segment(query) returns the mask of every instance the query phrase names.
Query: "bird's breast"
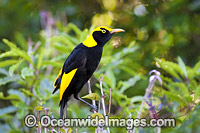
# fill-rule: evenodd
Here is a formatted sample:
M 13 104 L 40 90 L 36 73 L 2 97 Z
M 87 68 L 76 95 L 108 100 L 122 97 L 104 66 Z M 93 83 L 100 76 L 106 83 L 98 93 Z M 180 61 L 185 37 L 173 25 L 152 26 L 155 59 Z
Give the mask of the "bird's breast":
M 88 49 L 87 54 L 87 60 L 86 67 L 88 74 L 92 74 L 96 69 L 98 66 L 101 59 L 102 53 L 102 48 L 90 48 L 92 49 Z

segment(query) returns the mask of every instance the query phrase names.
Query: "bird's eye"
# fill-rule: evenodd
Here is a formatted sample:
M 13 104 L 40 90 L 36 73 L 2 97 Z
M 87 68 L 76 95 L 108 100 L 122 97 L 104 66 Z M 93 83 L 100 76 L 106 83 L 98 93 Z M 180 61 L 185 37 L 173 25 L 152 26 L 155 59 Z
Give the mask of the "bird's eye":
M 106 33 L 106 30 L 102 30 L 102 33 Z

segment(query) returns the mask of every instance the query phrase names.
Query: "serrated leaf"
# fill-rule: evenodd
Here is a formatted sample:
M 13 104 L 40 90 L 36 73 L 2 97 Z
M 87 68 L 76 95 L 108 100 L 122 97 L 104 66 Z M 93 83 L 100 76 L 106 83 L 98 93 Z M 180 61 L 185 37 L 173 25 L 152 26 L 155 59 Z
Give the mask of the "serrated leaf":
M 81 97 L 83 98 L 92 99 L 90 100 L 100 101 L 100 96 L 99 95 L 95 93 L 90 93 L 92 94 L 89 94 L 85 96 Z
M 13 43 L 7 40 L 8 39 L 3 39 L 3 42 L 9 46 L 14 53 L 17 53 L 15 54 L 21 57 L 28 61 L 28 62 L 32 64 L 31 58 L 30 58 L 26 52 L 20 49 Z
M 97 115 L 99 118 L 100 119 L 104 119 L 104 116 L 100 113 L 93 113 L 91 116 L 90 114 L 91 118 L 91 119 L 95 119 Z
M 16 53 L 12 51 L 10 51 L 0 54 L 0 58 L 8 57 L 13 56 L 17 56 L 17 54 Z
M 34 74 L 33 70 L 27 67 L 23 68 L 21 71 L 21 75 L 24 80 L 26 77 L 27 77 L 35 75 Z
M 15 64 L 19 61 L 17 60 L 4 60 L 6 61 L 1 61 L 0 63 L 0 67 L 3 67 L 8 66 L 14 64 Z
M 39 106 L 35 107 L 35 110 L 40 111 L 44 110 L 43 109 L 43 107 L 42 106 Z
M 185 77 L 188 78 L 188 76 L 185 64 L 181 58 L 179 56 L 178 58 L 178 63 L 181 68 L 182 71 Z
M 160 67 L 170 74 L 176 78 L 181 81 L 181 79 L 179 75 L 178 76 L 177 72 L 180 73 L 181 73 L 181 69 L 179 65 L 175 63 L 168 61 L 162 61 L 156 58 L 156 60 L 155 58 L 156 62 L 160 65 Z

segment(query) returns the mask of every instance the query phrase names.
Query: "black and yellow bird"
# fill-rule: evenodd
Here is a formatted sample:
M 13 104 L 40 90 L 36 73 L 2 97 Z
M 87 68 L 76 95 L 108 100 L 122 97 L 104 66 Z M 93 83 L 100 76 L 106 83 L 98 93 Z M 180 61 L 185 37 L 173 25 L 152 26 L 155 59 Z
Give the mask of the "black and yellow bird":
M 103 50 L 103 46 L 109 41 L 114 33 L 123 32 L 125 31 L 122 29 L 112 29 L 108 27 L 104 26 L 100 26 L 100 27 L 95 28 L 85 41 L 76 46 L 66 60 L 55 81 L 54 85 L 55 89 L 54 88 L 53 95 L 59 88 L 60 90 L 60 118 L 63 118 L 63 112 L 65 107 L 65 116 L 66 118 L 67 103 L 70 98 L 70 97 L 73 93 L 75 99 L 79 100 L 85 103 L 90 106 L 97 111 L 97 107 L 90 104 L 79 97 L 79 93 L 82 88 L 92 75 L 96 69 L 100 61 L 102 54 Z

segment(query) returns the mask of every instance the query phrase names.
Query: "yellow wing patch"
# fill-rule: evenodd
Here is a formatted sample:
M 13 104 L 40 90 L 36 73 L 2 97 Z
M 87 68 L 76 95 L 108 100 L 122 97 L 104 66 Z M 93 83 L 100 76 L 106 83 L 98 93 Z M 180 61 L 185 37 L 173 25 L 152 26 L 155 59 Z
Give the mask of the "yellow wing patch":
M 59 77 L 62 72 L 62 68 L 61 68 L 58 75 L 57 76 L 57 77 L 54 82 L 54 88 L 56 88 L 55 81 L 56 83 L 56 81 Z
M 92 34 L 94 33 L 92 32 L 98 31 L 102 31 L 101 27 L 102 28 L 103 28 L 109 31 L 112 31 L 112 29 L 106 26 L 102 26 L 95 28 L 85 41 L 83 41 L 83 44 L 88 47 L 93 47 L 97 45 L 97 43 L 94 39 Z
M 62 100 L 63 95 L 65 91 L 69 85 L 76 72 L 78 68 L 74 69 L 70 72 L 66 74 L 67 73 L 63 73 L 62 80 L 61 78 L 60 92 L 60 100 Z

